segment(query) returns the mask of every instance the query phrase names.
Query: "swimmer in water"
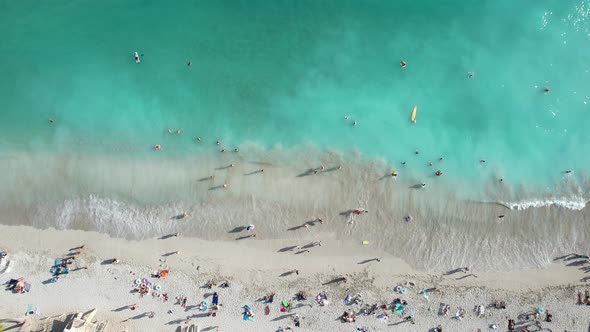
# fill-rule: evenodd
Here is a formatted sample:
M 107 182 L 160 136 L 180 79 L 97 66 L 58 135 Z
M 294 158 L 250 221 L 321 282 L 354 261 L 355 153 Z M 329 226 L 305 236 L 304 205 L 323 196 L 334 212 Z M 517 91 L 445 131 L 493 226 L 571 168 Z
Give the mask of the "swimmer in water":
M 192 65 L 192 61 L 189 61 L 187 64 L 188 67 L 191 67 Z
M 135 62 L 139 64 L 140 62 L 140 60 L 138 52 L 134 52 L 134 56 Z
M 482 163 L 486 163 L 486 160 L 482 159 L 481 158 L 480 163 L 484 164 Z
M 566 174 L 568 174 L 572 173 L 572 170 L 567 170 L 563 172 Z
M 357 125 L 357 121 L 354 121 L 353 124 L 353 126 L 356 126 Z
M 405 64 L 407 63 L 403 60 L 400 61 L 400 66 L 403 68 L 405 68 L 407 64 Z
M 433 164 L 434 163 L 430 162 L 429 161 L 428 166 L 433 166 Z
M 197 141 L 201 142 L 202 140 L 202 138 L 201 137 L 197 137 Z
M 171 134 L 172 134 L 172 129 L 168 129 L 168 133 Z
M 499 182 L 503 182 L 503 178 L 501 178 L 500 177 Z
M 467 75 L 468 80 L 469 79 L 473 78 L 474 74 L 473 72 L 468 72 Z
M 400 163 L 404 166 L 406 165 L 406 162 L 404 161 Z
M 238 150 L 240 149 L 236 148 L 235 147 L 234 152 L 238 153 L 240 151 Z
M 443 157 L 439 157 L 438 161 L 441 162 L 443 161 Z
M 219 140 L 217 140 L 216 143 L 217 145 L 221 145 L 221 141 Z
M 435 174 L 437 176 L 441 176 L 442 174 L 443 173 L 439 170 L 437 170 Z
M 177 131 L 177 134 L 181 134 L 181 130 L 179 128 Z
M 543 90 L 543 91 L 545 95 L 549 95 L 550 93 L 550 89 L 548 87 L 544 87 Z
M 349 115 L 345 115 L 344 119 L 347 120 L 349 120 Z
M 50 118 L 49 121 L 50 123 L 54 123 L 54 119 L 52 118 Z
M 426 186 L 425 182 L 424 184 L 423 182 L 421 185 L 422 188 L 425 188 Z
M 224 153 L 227 151 L 225 149 L 221 149 L 221 152 Z
M 415 152 L 416 156 L 417 155 L 419 154 L 419 150 L 416 149 Z

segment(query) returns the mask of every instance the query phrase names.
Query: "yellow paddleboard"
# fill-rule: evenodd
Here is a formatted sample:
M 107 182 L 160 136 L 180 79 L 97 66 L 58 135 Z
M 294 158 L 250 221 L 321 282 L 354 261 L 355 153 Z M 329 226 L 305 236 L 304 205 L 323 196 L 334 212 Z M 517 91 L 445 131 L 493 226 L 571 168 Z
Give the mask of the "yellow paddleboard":
M 413 110 L 411 114 L 411 121 L 414 123 L 416 123 L 416 116 L 417 110 L 417 106 L 414 106 Z
M 368 245 L 369 243 L 369 241 L 365 240 L 366 241 L 362 241 L 363 246 L 364 245 Z

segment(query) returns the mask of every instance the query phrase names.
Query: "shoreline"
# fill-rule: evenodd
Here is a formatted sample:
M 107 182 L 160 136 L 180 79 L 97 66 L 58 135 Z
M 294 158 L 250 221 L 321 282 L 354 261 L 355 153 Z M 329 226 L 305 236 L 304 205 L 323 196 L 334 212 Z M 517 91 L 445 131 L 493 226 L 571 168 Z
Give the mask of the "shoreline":
M 410 303 L 408 309 L 416 312 L 416 325 L 403 324 L 402 330 L 422 331 L 440 324 L 452 329 L 486 328 L 486 324 L 501 322 L 505 328 L 506 314 L 516 320 L 516 315 L 537 306 L 546 307 L 554 316 L 554 323 L 542 324 L 555 330 L 583 330 L 590 321 L 581 318 L 588 308 L 575 305 L 577 290 L 589 289 L 587 284 L 578 280 L 589 275 L 577 268 L 558 262 L 545 269 L 502 273 L 471 271 L 478 277 L 467 277 L 462 273 L 449 276 L 416 271 L 400 259 L 366 246 L 352 246 L 336 241 L 322 241 L 322 246 L 310 249 L 310 253 L 279 252 L 280 248 L 294 244 L 289 240 L 251 240 L 232 242 L 215 242 L 183 237 L 134 241 L 112 238 L 95 232 L 42 230 L 19 226 L 0 226 L 0 230 L 5 236 L 2 249 L 8 250 L 13 268 L 5 277 L 23 277 L 34 285 L 28 294 L 7 294 L 0 308 L 3 318 L 21 318 L 27 303 L 39 305 L 44 317 L 69 311 L 84 311 L 97 307 L 99 320 L 107 320 L 120 331 L 139 331 L 149 325 L 157 331 L 168 331 L 182 325 L 186 316 L 196 316 L 190 321 L 203 327 L 219 326 L 221 332 L 238 329 L 246 331 L 263 330 L 275 331 L 281 325 L 291 324 L 289 314 L 299 313 L 304 317 L 302 331 L 326 331 L 349 326 L 334 320 L 345 310 L 358 310 L 360 306 L 344 306 L 340 300 L 348 293 L 361 293 L 366 302 L 390 302 L 391 298 L 402 297 Z M 167 268 L 171 276 L 158 282 L 170 296 L 168 304 L 148 296 L 142 299 L 129 291 L 134 278 Z M 278 313 L 279 304 L 275 302 L 270 316 L 264 316 L 262 303 L 255 301 L 266 293 L 276 292 L 279 300 L 288 299 L 300 289 L 306 289 L 312 308 L 298 305 L 291 313 Z M 174 297 L 183 294 L 188 295 L 190 305 L 196 305 L 203 298 L 210 300 L 211 291 L 219 291 L 224 307 L 217 318 L 201 317 L 197 309 L 184 311 L 174 304 Z M 82 244 L 86 246 L 76 258 L 74 267 L 87 266 L 88 270 L 77 270 L 65 275 L 55 284 L 42 284 L 51 277 L 48 269 L 54 258 L 62 257 L 72 248 Z M 478 304 L 487 304 L 494 299 L 507 300 L 508 309 L 496 311 L 489 309 L 489 316 L 477 319 L 469 309 Z M 467 311 L 467 317 L 462 322 L 435 314 L 440 302 L 449 303 L 452 311 L 461 306 Z M 363 316 L 349 327 L 366 326 L 379 329 L 384 323 L 374 316 Z M 333 301 L 326 307 L 313 306 L 313 296 L 323 290 L 328 291 Z M 239 308 L 245 304 L 251 305 L 257 317 L 255 322 L 242 322 Z M 211 278 L 219 282 L 226 280 L 232 285 L 229 289 L 201 289 Z M 428 302 L 419 294 L 420 289 L 436 288 Z M 397 285 L 408 287 L 408 294 L 401 296 L 392 289 Z M 347 283 L 322 284 L 342 276 L 348 279 Z M 157 313 L 153 320 L 142 316 L 145 310 Z M 139 308 L 134 312 L 127 309 L 115 310 L 136 303 Z M 390 315 L 389 323 L 401 321 L 400 315 Z M 105 261 L 116 257 L 121 263 L 105 265 Z M 300 270 L 298 275 L 283 275 L 294 268 Z M 378 256 L 381 261 L 358 264 Z M 171 251 L 180 251 L 178 255 L 162 256 Z M 85 296 L 63 297 L 64 293 Z M 170 308 L 174 314 L 166 314 Z
M 15 162 L 2 164 L 0 171 L 6 179 L 4 190 L 0 191 L 0 223 L 7 225 L 25 225 L 43 229 L 50 227 L 94 231 L 128 239 L 145 239 L 171 233 L 180 232 L 189 237 L 233 241 L 237 238 L 231 230 L 249 224 L 255 224 L 262 240 L 323 238 L 351 243 L 369 241 L 374 248 L 403 258 L 416 269 L 427 271 L 440 271 L 470 264 L 480 271 L 508 271 L 548 266 L 556 255 L 565 252 L 590 252 L 590 209 L 572 210 L 552 206 L 512 211 L 499 204 L 480 203 L 464 200 L 456 194 L 462 190 L 444 178 L 422 190 L 414 188 L 417 179 L 394 179 L 383 174 L 387 164 L 379 161 L 368 162 L 354 157 L 347 159 L 335 154 L 303 155 L 294 163 L 284 155 L 272 153 L 272 159 L 263 159 L 261 155 L 241 153 L 201 159 L 196 158 L 180 163 L 175 160 L 159 160 L 150 162 L 113 158 L 83 158 L 77 155 L 40 157 L 32 161 L 24 157 Z M 350 210 L 363 207 L 371 212 L 350 223 Z M 485 195 L 510 196 L 509 192 L 503 193 L 496 183 L 491 183 Z M 301 226 L 320 217 L 327 223 L 307 230 Z M 309 170 L 325 164 L 326 171 L 310 175 Z M 182 213 L 188 213 L 188 218 L 181 220 L 173 218 Z M 408 214 L 415 220 L 408 223 L 403 220 Z

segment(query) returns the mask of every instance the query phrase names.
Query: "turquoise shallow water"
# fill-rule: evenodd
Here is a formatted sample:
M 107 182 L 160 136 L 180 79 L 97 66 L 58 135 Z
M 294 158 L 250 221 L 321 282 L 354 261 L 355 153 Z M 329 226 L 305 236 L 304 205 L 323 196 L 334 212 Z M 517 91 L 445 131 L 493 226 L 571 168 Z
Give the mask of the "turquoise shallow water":
M 479 189 L 492 177 L 504 177 L 506 183 L 532 191 L 553 191 L 563 180 L 563 169 L 573 169 L 577 185 L 565 195 L 586 193 L 583 182 L 590 158 L 589 66 L 585 56 L 590 50 L 589 1 L 452 1 L 446 3 L 423 1 L 175 1 L 173 5 L 158 1 L 61 1 L 46 2 L 26 1 L 0 3 L 0 29 L 5 33 L 0 48 L 0 140 L 3 151 L 78 151 L 82 153 L 124 153 L 143 157 L 152 153 L 153 144 L 160 143 L 167 154 L 196 154 L 218 149 L 213 142 L 219 138 L 229 150 L 252 142 L 267 148 L 278 146 L 287 149 L 311 143 L 321 149 L 361 153 L 363 157 L 383 159 L 395 166 L 403 177 L 402 160 L 420 177 L 430 177 L 435 169 L 426 166 L 430 160 L 449 178 Z M 414 105 L 419 106 L 416 125 L 408 119 Z M 133 51 L 143 54 L 141 65 L 133 63 Z M 168 135 L 167 128 L 182 129 L 182 135 Z M 547 97 L 541 90 L 545 85 L 552 89 Z M 401 58 L 408 62 L 406 69 L 399 66 Z M 194 141 L 198 135 L 205 139 L 200 145 Z M 446 159 L 441 165 L 436 160 L 440 155 Z M 487 159 L 486 166 L 479 165 L 479 159 Z M 50 126 L 47 118 L 54 118 L 57 122 Z

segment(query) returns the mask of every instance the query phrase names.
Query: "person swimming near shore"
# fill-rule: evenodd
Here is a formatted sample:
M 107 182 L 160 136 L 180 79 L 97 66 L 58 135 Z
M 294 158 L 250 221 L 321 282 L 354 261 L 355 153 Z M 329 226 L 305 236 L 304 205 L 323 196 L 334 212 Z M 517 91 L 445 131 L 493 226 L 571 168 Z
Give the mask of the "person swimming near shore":
M 417 148 L 415 151 L 415 155 L 418 155 L 419 154 L 419 150 Z
M 190 67 L 192 66 L 192 61 L 188 61 L 187 66 Z
M 139 64 L 140 62 L 140 58 L 138 52 L 134 52 L 134 58 L 136 63 Z
M 353 126 L 356 126 L 358 123 L 356 120 L 353 122 Z
M 405 68 L 407 64 L 404 60 L 401 60 L 400 63 L 400 67 Z
M 544 87 L 543 90 L 543 91 L 545 95 L 549 95 L 550 93 L 550 89 L 548 87 Z
M 443 173 L 439 170 L 438 169 L 435 173 L 436 176 L 442 176 Z
M 426 186 L 426 183 L 422 183 L 421 186 L 423 188 L 427 187 Z
M 486 163 L 486 160 L 482 159 L 478 162 L 480 162 L 482 164 Z
M 216 143 L 216 145 L 221 145 L 221 141 L 219 140 L 217 140 Z
M 197 137 L 197 141 L 200 142 L 202 141 L 202 138 L 201 137 Z
M 468 72 L 467 74 L 467 78 L 470 79 L 472 79 L 474 77 L 474 73 L 472 72 Z
M 53 118 L 49 118 L 49 122 L 52 123 L 54 123 L 55 122 Z
M 573 172 L 572 170 L 568 170 L 564 171 L 565 174 L 569 174 Z

